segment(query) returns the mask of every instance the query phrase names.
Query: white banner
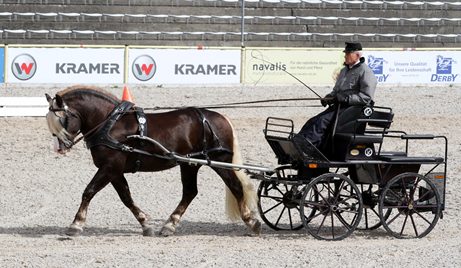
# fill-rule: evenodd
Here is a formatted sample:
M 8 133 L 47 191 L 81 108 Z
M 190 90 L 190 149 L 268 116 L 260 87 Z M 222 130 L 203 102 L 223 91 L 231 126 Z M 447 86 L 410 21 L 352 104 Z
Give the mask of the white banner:
M 240 83 L 240 72 L 241 64 L 240 60 L 241 54 L 240 50 L 196 49 L 129 49 L 128 83 L 170 84 L 236 84 Z
M 404 84 L 456 84 L 461 83 L 461 51 L 367 51 L 363 53 L 367 63 L 372 69 L 380 83 L 386 83 L 393 84 L 397 83 Z
M 8 48 L 7 69 L 9 83 L 90 83 L 94 84 L 107 83 L 123 83 L 124 73 L 124 48 L 13 48 Z

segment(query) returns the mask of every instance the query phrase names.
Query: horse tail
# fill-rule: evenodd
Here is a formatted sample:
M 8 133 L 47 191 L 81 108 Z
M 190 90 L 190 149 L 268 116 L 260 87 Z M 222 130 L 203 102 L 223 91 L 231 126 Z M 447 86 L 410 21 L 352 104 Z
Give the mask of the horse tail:
M 244 202 L 252 214 L 256 212 L 258 199 L 255 191 L 254 186 L 247 175 L 243 170 L 233 170 L 233 171 L 240 182 L 242 187 L 243 192 L 243 196 Z M 227 186 L 226 189 L 226 212 L 228 216 L 232 221 L 236 221 L 242 219 L 242 216 L 236 199 Z M 232 164 L 242 164 L 242 159 L 236 133 L 230 120 L 226 116 L 226 119 L 231 127 L 232 131 L 233 139 L 233 147 L 232 149 L 233 153 Z

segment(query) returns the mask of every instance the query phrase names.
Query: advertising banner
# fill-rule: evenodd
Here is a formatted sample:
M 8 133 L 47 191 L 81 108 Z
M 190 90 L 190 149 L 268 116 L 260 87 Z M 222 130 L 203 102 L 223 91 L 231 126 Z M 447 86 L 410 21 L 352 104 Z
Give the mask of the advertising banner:
M 89 83 L 93 84 L 108 83 L 123 83 L 124 75 L 124 48 L 16 48 L 12 47 L 8 49 L 7 70 L 9 83 Z
M 5 50 L 4 47 L 0 47 L 0 83 L 4 83 L 4 54 Z
M 399 84 L 456 84 L 461 83 L 461 51 L 368 51 L 363 54 L 368 64 L 372 69 L 380 83 Z
M 168 84 L 236 84 L 240 83 L 240 69 L 241 61 L 240 50 L 198 49 L 148 49 L 141 48 L 137 49 L 130 49 L 129 54 L 128 83 Z
M 309 85 L 318 84 L 332 84 L 344 61 L 344 56 L 340 49 L 332 50 L 299 50 L 277 49 L 272 50 L 256 49 L 247 49 L 245 52 L 244 77 L 243 82 L 247 84 L 300 84 L 294 77 Z

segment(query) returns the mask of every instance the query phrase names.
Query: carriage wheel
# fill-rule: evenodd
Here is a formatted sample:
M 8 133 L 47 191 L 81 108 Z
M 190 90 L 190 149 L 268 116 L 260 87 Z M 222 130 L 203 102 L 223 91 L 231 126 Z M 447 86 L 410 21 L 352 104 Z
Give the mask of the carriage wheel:
M 373 230 L 378 228 L 382 225 L 381 220 L 379 213 L 379 186 L 375 184 L 362 184 L 358 187 L 361 193 L 363 204 L 363 210 L 362 219 L 357 228 L 359 230 Z M 384 214 L 384 218 L 387 219 L 391 213 L 391 209 L 387 209 Z
M 305 189 L 303 197 L 301 201 L 301 216 L 304 226 L 309 233 L 318 239 L 331 240 L 340 240 L 345 238 L 353 232 L 359 223 L 362 215 L 362 199 L 359 190 L 353 181 L 342 174 L 326 173 L 312 180 Z
M 303 224 L 301 218 L 299 206 L 299 201 L 302 196 L 302 191 L 298 190 L 299 185 L 290 185 L 282 183 L 267 181 L 262 181 L 259 186 L 258 193 L 259 200 L 258 205 L 259 212 L 262 219 L 269 227 L 275 230 L 298 230 L 302 228 Z
M 434 184 L 425 176 L 415 173 L 403 173 L 395 177 L 388 182 L 380 196 L 379 210 L 383 226 L 389 233 L 398 238 L 420 238 L 426 236 L 435 226 L 440 216 L 441 210 L 441 203 L 439 194 Z M 385 213 L 388 209 L 392 209 L 391 214 L 385 219 Z

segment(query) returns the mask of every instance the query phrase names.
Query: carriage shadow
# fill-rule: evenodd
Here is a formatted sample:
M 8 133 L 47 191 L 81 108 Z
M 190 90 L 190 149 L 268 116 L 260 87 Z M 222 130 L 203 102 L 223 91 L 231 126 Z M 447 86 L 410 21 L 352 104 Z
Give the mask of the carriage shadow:
M 172 236 L 176 237 L 189 236 L 207 236 L 230 237 L 251 237 L 256 236 L 248 230 L 244 224 L 238 223 L 223 223 L 190 221 L 184 220 L 178 225 L 176 233 Z M 67 230 L 67 226 L 35 226 L 33 227 L 0 227 L 0 234 L 5 235 L 15 235 L 28 238 L 38 238 L 46 236 L 59 236 L 58 240 L 72 239 L 65 234 Z M 102 227 L 91 226 L 84 228 L 84 232 L 79 236 L 84 237 L 113 237 L 136 236 L 142 236 L 142 231 L 140 226 L 136 224 L 121 225 L 120 228 Z M 274 230 L 263 224 L 260 237 L 265 238 L 273 238 L 290 240 L 293 239 L 308 239 L 317 240 L 304 230 L 305 229 L 280 231 Z M 380 228 L 376 230 L 355 230 L 351 237 L 374 240 L 376 239 L 389 238 L 389 234 L 384 230 Z M 159 232 L 164 222 L 163 220 L 153 220 L 152 225 L 156 233 L 156 236 L 159 237 Z

